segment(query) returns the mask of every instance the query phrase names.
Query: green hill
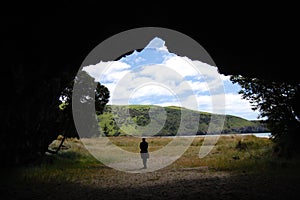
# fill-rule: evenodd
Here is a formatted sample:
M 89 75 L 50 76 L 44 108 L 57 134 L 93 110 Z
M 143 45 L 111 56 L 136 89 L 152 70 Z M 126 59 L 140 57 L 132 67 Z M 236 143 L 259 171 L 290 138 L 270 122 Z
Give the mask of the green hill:
M 211 121 L 212 114 L 210 113 L 192 110 L 174 106 L 164 107 L 149 105 L 121 105 L 107 105 L 104 110 L 103 114 L 99 115 L 98 118 L 102 133 L 108 136 L 128 135 L 146 135 L 169 136 L 181 134 L 184 135 L 195 134 L 199 135 L 212 134 L 215 132 L 208 132 L 209 123 L 212 126 L 224 117 L 224 115 L 220 115 L 214 114 L 214 121 Z M 238 117 L 226 114 L 222 133 L 250 133 L 269 132 L 265 124 L 260 121 L 251 121 Z

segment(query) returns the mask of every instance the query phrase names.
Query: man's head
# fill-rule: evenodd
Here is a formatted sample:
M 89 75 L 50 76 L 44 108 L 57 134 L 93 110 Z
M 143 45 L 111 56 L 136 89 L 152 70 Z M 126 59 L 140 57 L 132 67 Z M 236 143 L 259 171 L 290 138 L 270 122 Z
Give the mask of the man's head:
M 142 140 L 144 143 L 146 139 L 144 138 L 142 138 Z

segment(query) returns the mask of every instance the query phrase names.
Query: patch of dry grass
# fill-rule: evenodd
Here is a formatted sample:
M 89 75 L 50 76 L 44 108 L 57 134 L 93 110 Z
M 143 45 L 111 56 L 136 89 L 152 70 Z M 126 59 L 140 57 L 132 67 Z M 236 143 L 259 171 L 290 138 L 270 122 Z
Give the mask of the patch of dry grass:
M 227 170 L 231 171 L 236 170 L 253 170 L 265 168 L 266 164 L 265 160 L 269 158 L 271 153 L 273 144 L 269 139 L 263 138 L 258 138 L 254 136 L 246 135 L 245 136 L 239 135 L 228 135 L 224 136 L 221 136 L 212 151 L 205 157 L 201 159 L 199 157 L 199 151 L 205 137 L 196 137 L 182 157 L 175 161 L 170 167 L 180 168 L 206 166 L 213 170 Z M 74 139 L 67 139 L 64 145 L 70 148 L 62 151 L 60 155 L 62 157 L 66 157 L 70 159 L 80 160 L 79 163 L 84 163 L 88 162 L 90 163 L 95 162 L 80 140 Z M 136 153 L 139 152 L 139 143 L 141 142 L 141 138 L 131 137 L 110 137 L 109 141 L 121 148 L 127 151 Z M 148 138 L 146 139 L 149 144 L 149 153 L 153 152 L 162 148 L 172 141 L 172 138 L 158 137 Z M 243 145 L 244 149 L 237 148 L 239 141 Z M 52 145 L 54 146 L 59 144 L 59 141 L 54 141 Z
M 224 195 L 230 199 L 234 199 L 242 194 L 247 198 L 250 193 L 254 199 L 262 199 L 267 192 L 274 197 L 279 196 L 272 191 L 277 191 L 284 196 L 287 190 L 298 195 L 299 169 L 300 163 L 296 164 L 285 160 L 278 160 L 270 157 L 273 143 L 267 139 L 248 136 L 229 136 L 221 136 L 211 152 L 201 160 L 198 156 L 200 148 L 204 140 L 203 136 L 195 138 L 185 153 L 177 160 L 167 167 L 153 172 L 132 174 L 112 169 L 101 163 L 91 156 L 81 141 L 76 139 L 67 139 L 64 144 L 67 147 L 55 155 L 48 155 L 42 165 L 20 169 L 18 175 L 14 181 L 10 176 L 9 182 L 3 179 L 2 187 L 10 197 L 5 199 L 98 199 L 120 199 L 120 197 L 134 199 L 158 199 L 167 193 L 164 199 L 198 199 L 203 193 L 218 195 L 208 199 L 223 199 Z M 128 137 L 116 137 L 108 139 L 113 143 L 128 151 L 137 152 L 140 138 Z M 148 138 L 150 153 L 161 148 L 171 142 L 172 138 Z M 94 140 L 86 139 L 90 146 L 98 143 Z M 60 141 L 55 141 L 51 144 L 53 149 L 58 146 Z M 281 196 L 270 199 L 282 199 Z M 241 143 L 243 148 L 239 148 L 239 142 Z M 112 198 L 112 193 L 117 198 Z
M 172 164 L 165 168 L 166 169 L 179 170 L 185 168 L 196 168 L 203 167 L 212 172 L 219 171 L 251 171 L 267 169 L 271 165 L 268 165 L 273 144 L 270 140 L 262 138 L 257 138 L 253 136 L 233 136 L 229 135 L 220 137 L 217 143 L 211 152 L 205 157 L 201 159 L 199 157 L 199 151 L 204 139 L 203 137 L 196 137 L 183 155 Z M 65 149 L 60 151 L 58 155 L 50 155 L 46 157 L 45 161 L 42 165 L 25 169 L 24 173 L 24 179 L 32 177 L 41 180 L 50 180 L 87 181 L 93 180 L 94 172 L 98 176 L 101 174 L 107 176 L 113 175 L 117 171 L 107 167 L 94 158 L 87 150 L 81 141 L 73 138 L 74 139 L 67 139 L 64 143 Z M 134 152 L 139 152 L 139 144 L 142 138 L 128 137 L 112 137 L 108 139 L 114 144 L 127 151 Z M 148 138 L 150 157 L 152 152 L 162 148 L 166 145 L 171 142 L 172 138 Z M 248 149 L 238 149 L 237 145 L 239 141 L 246 145 Z M 54 148 L 59 145 L 60 141 L 56 140 L 50 145 Z
M 112 143 L 121 148 L 127 151 L 136 153 L 140 151 L 139 147 L 140 141 L 141 143 L 141 138 L 133 137 L 129 137 L 123 136 L 125 137 L 109 137 L 109 139 Z M 162 148 L 166 145 L 173 139 L 169 138 L 166 138 L 156 137 L 154 138 L 147 138 L 146 141 L 148 142 L 149 146 L 149 152 L 152 152 L 158 150 Z

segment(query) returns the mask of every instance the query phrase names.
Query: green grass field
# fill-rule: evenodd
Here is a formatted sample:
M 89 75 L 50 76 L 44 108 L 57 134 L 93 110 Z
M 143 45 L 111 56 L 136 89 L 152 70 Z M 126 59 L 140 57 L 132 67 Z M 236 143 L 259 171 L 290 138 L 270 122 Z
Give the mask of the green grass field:
M 272 157 L 273 142 L 266 138 L 258 138 L 254 136 L 229 135 L 227 136 L 221 136 L 214 148 L 207 156 L 201 159 L 198 157 L 199 151 L 204 139 L 203 137 L 199 137 L 195 138 L 190 146 L 182 156 L 172 164 L 166 167 L 168 169 L 175 169 L 199 167 L 207 167 L 209 172 L 222 171 L 234 172 L 247 171 L 268 171 L 282 165 L 289 165 L 289 161 Z M 80 176 L 88 177 L 89 172 L 92 176 L 93 169 L 105 169 L 106 173 L 110 169 L 113 173 L 115 170 L 109 168 L 97 160 L 88 152 L 80 140 L 74 139 L 67 139 L 64 144 L 66 148 L 62 150 L 56 155 L 47 155 L 41 165 L 37 166 L 24 168 L 24 175 L 28 178 L 53 179 L 68 180 L 80 178 Z M 140 138 L 132 137 L 110 137 L 109 140 L 119 147 L 127 151 L 134 152 L 139 152 L 139 146 Z M 171 138 L 148 138 L 150 156 L 152 152 L 162 148 L 172 140 Z M 60 140 L 52 142 L 51 146 L 54 147 L 58 146 Z M 238 147 L 239 140 L 243 146 L 239 149 Z
M 108 167 L 97 160 L 87 151 L 81 140 L 73 139 L 67 139 L 64 144 L 64 148 L 56 155 L 46 155 L 41 165 L 23 167 L 15 169 L 2 169 L 0 187 L 6 199 L 29 199 L 33 198 L 42 199 L 85 199 L 90 195 L 92 199 L 119 199 L 119 195 L 123 198 L 134 199 L 158 197 L 162 199 L 176 198 L 180 196 L 189 195 L 194 198 L 199 190 L 215 199 L 226 197 L 228 199 L 234 198 L 238 195 L 245 197 L 262 198 L 267 195 L 271 195 L 271 199 L 279 199 L 283 197 L 271 191 L 292 190 L 291 195 L 297 192 L 299 184 L 299 159 L 289 160 L 272 156 L 273 143 L 269 139 L 252 136 L 228 135 L 221 137 L 211 152 L 205 157 L 201 159 L 197 156 L 204 139 L 200 137 L 195 138 L 185 153 L 177 160 L 167 167 L 153 172 L 132 174 L 116 170 Z M 109 137 L 110 141 L 124 150 L 132 152 L 139 152 L 139 146 L 140 138 L 130 137 Z M 172 140 L 171 138 L 147 138 L 150 153 L 162 148 Z M 56 140 L 50 145 L 53 149 L 58 146 L 60 141 Z M 258 192 L 263 184 L 263 193 Z M 215 194 L 216 189 L 221 192 Z M 252 187 L 252 192 L 248 190 Z M 267 194 L 265 190 L 270 190 Z

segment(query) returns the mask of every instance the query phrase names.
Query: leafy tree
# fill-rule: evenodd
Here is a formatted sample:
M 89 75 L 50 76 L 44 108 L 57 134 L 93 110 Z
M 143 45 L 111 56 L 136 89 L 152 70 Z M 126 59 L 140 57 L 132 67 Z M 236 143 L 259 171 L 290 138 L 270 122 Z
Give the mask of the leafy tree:
M 96 115 L 102 114 L 105 106 L 108 102 L 110 97 L 109 90 L 104 86 L 99 83 L 96 83 L 93 78 L 88 75 L 85 71 L 79 71 L 79 72 L 73 81 L 63 91 L 60 98 L 62 111 L 61 130 L 65 137 L 75 137 L 79 138 L 74 122 L 73 117 L 73 112 L 77 113 L 78 115 L 82 115 L 82 119 L 83 123 L 87 123 L 96 119 Z M 93 106 L 94 106 L 96 113 L 92 113 L 92 116 L 89 115 L 87 118 L 82 112 L 87 108 Z M 99 126 L 93 122 L 91 126 L 85 126 L 91 129 L 86 131 L 90 132 L 97 131 Z M 75 95 L 73 95 L 73 91 L 74 81 L 77 85 L 76 89 L 79 90 Z M 71 106 L 75 101 L 80 107 L 79 109 Z M 75 98 L 76 99 L 72 99 L 72 94 Z
M 103 129 L 103 133 L 107 136 L 109 134 L 107 125 L 105 124 Z
M 299 131 L 299 108 L 297 103 L 296 103 L 299 98 L 299 83 L 292 83 L 278 82 L 265 80 L 254 78 L 243 77 L 239 75 L 231 76 L 231 81 L 234 83 L 238 83 L 243 89 L 238 93 L 242 94 L 242 98 L 250 101 L 253 110 L 257 110 L 261 113 L 259 117 L 267 117 L 268 128 L 270 129 L 273 136 L 273 139 L 276 143 L 279 150 L 281 154 L 287 156 L 291 156 L 300 149 L 297 144 L 299 141 L 299 134 L 296 133 Z
M 32 164 L 40 162 L 45 153 L 48 149 L 49 144 L 59 135 L 59 120 L 61 112 L 59 108 L 60 103 L 59 98 L 61 91 L 70 79 L 71 73 L 66 74 L 61 69 L 59 76 L 51 70 L 54 70 L 48 65 L 39 65 L 39 70 L 33 70 L 31 64 L 21 64 L 17 67 L 9 69 L 9 73 L 6 75 L 14 81 L 10 81 L 11 85 L 7 87 L 7 91 L 2 91 L 5 96 L 11 98 L 1 98 L 6 100 L 1 105 L 1 134 L 0 149 L 3 153 L 1 159 L 1 166 L 7 166 L 28 164 Z

